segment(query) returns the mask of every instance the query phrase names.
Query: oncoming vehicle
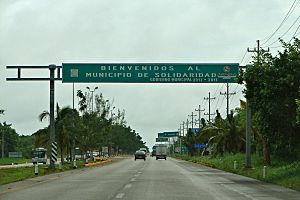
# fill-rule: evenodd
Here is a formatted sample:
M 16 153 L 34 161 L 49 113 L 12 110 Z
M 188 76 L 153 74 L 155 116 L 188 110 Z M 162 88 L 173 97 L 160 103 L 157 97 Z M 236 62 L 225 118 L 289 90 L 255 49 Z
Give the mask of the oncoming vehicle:
M 44 148 L 35 148 L 37 149 L 33 149 L 33 152 L 32 163 L 35 164 L 41 163 L 46 164 L 47 162 L 47 150 Z
M 145 148 L 140 148 L 139 151 L 145 151 L 143 152 L 147 153 L 147 149 Z
M 146 158 L 146 153 L 143 151 L 138 150 L 138 151 L 135 152 L 135 160 L 138 159 L 144 159 L 145 162 Z

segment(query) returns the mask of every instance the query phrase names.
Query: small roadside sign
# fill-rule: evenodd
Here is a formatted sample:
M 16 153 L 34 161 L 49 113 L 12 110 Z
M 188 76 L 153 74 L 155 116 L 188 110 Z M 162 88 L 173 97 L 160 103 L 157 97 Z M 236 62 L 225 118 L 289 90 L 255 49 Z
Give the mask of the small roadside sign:
M 183 146 L 181 148 L 181 152 L 183 153 L 187 153 L 188 151 L 187 147 Z
M 168 142 L 168 138 L 164 137 L 158 137 L 160 138 L 156 138 L 156 142 Z
M 194 144 L 194 148 L 206 148 L 206 144 Z

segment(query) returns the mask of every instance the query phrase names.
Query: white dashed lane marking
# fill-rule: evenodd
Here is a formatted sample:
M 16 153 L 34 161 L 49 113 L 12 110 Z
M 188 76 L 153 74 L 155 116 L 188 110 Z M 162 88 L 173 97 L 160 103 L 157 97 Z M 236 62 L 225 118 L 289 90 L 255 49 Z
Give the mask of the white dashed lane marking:
M 126 184 L 124 188 L 127 189 L 132 187 L 132 184 Z

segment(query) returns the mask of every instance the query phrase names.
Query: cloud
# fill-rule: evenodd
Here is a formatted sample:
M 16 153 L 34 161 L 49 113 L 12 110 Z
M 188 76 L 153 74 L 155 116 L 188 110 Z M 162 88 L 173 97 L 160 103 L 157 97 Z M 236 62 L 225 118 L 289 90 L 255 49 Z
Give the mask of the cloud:
M 22 134 L 30 134 L 43 127 L 47 124 L 38 122 L 37 117 L 42 111 L 49 109 L 49 82 L 7 82 L 4 78 L 14 76 L 17 72 L 4 69 L 8 65 L 48 65 L 53 63 L 59 65 L 64 62 L 240 62 L 247 47 L 252 47 L 257 39 L 266 37 L 276 28 L 289 8 L 290 2 L 275 0 L 270 1 L 204 0 L 190 0 L 186 1 L 178 0 L 148 0 L 144 1 L 136 0 L 113 1 L 109 0 L 98 0 L 36 1 L 32 0 L 12 1 L 2 0 L 0 4 L 0 107 L 7 110 L 5 115 L 1 116 L 0 120 L 11 122 L 18 132 Z M 178 129 L 180 124 L 200 103 L 204 107 L 209 105 L 202 99 L 210 92 L 219 99 L 212 103 L 212 110 L 219 108 L 224 115 L 225 111 L 224 97 L 219 95 L 220 90 L 225 84 L 81 84 L 76 84 L 76 89 L 83 89 L 88 85 L 97 85 L 106 98 L 114 99 L 116 107 L 126 110 L 128 124 L 139 132 L 149 146 L 154 145 L 157 132 Z M 55 99 L 61 106 L 72 105 L 72 85 L 56 82 L 56 88 Z M 25 75 L 48 76 L 48 71 L 38 72 L 31 70 Z M 238 105 L 239 99 L 243 97 L 241 92 L 234 96 L 231 105 Z M 240 86 L 232 85 L 236 90 L 240 90 Z

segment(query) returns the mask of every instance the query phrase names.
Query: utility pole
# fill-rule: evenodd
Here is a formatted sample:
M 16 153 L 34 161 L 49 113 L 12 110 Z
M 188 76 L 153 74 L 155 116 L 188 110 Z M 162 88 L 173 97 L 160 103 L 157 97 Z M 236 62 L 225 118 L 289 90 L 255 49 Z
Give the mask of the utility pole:
M 227 118 L 229 114 L 229 101 L 230 95 L 235 95 L 236 93 L 235 92 L 231 93 L 229 91 L 229 85 L 230 84 L 226 83 L 227 91 L 223 93 L 221 92 L 220 91 L 220 95 L 226 95 L 227 103 Z
M 211 106 L 211 100 L 215 100 L 215 97 L 211 98 L 210 95 L 210 91 L 209 93 L 209 97 L 207 98 L 204 97 L 204 100 L 208 100 L 209 102 L 209 112 L 208 113 L 204 113 L 204 115 L 208 115 L 209 117 L 209 121 L 208 119 L 209 123 L 211 121 L 210 118 L 211 115 L 215 115 L 215 113 L 211 114 L 210 108 Z
M 179 132 L 178 137 L 180 137 L 182 133 L 181 129 L 182 131 L 181 122 L 179 125 Z
M 245 166 L 246 168 L 250 168 L 252 167 L 251 160 L 251 105 L 250 107 L 249 102 L 247 99 L 246 108 L 246 151 Z M 260 42 L 261 41 L 257 40 L 257 48 L 255 48 L 251 50 L 248 47 L 247 50 L 249 52 L 256 52 L 257 54 L 257 61 L 259 65 L 260 63 Z M 269 51 L 269 47 L 268 49 L 265 51 Z
M 205 109 L 201 110 L 201 106 L 200 104 L 198 109 L 196 109 L 194 110 L 199 112 L 198 115 L 199 129 L 200 132 L 201 124 L 201 112 L 204 111 L 205 111 Z
M 182 126 L 183 128 L 182 129 L 183 133 L 182 136 L 184 136 L 184 132 L 185 128 L 184 129 L 185 125 L 184 127 L 185 123 L 183 120 Z
M 188 132 L 189 127 L 188 126 L 189 122 L 187 118 L 186 125 L 187 134 Z
M 4 132 L 2 129 L 1 133 L 2 131 L 2 141 L 1 139 L 2 147 L 2 160 L 4 157 Z
M 179 145 L 180 151 L 179 152 L 181 155 L 181 125 L 180 123 L 180 128 L 178 129 L 179 131 Z
M 194 115 L 192 111 L 192 115 L 188 115 L 188 117 L 191 117 L 192 122 L 191 120 L 192 128 L 193 129 L 194 120 L 194 116 L 198 116 L 196 115 Z

